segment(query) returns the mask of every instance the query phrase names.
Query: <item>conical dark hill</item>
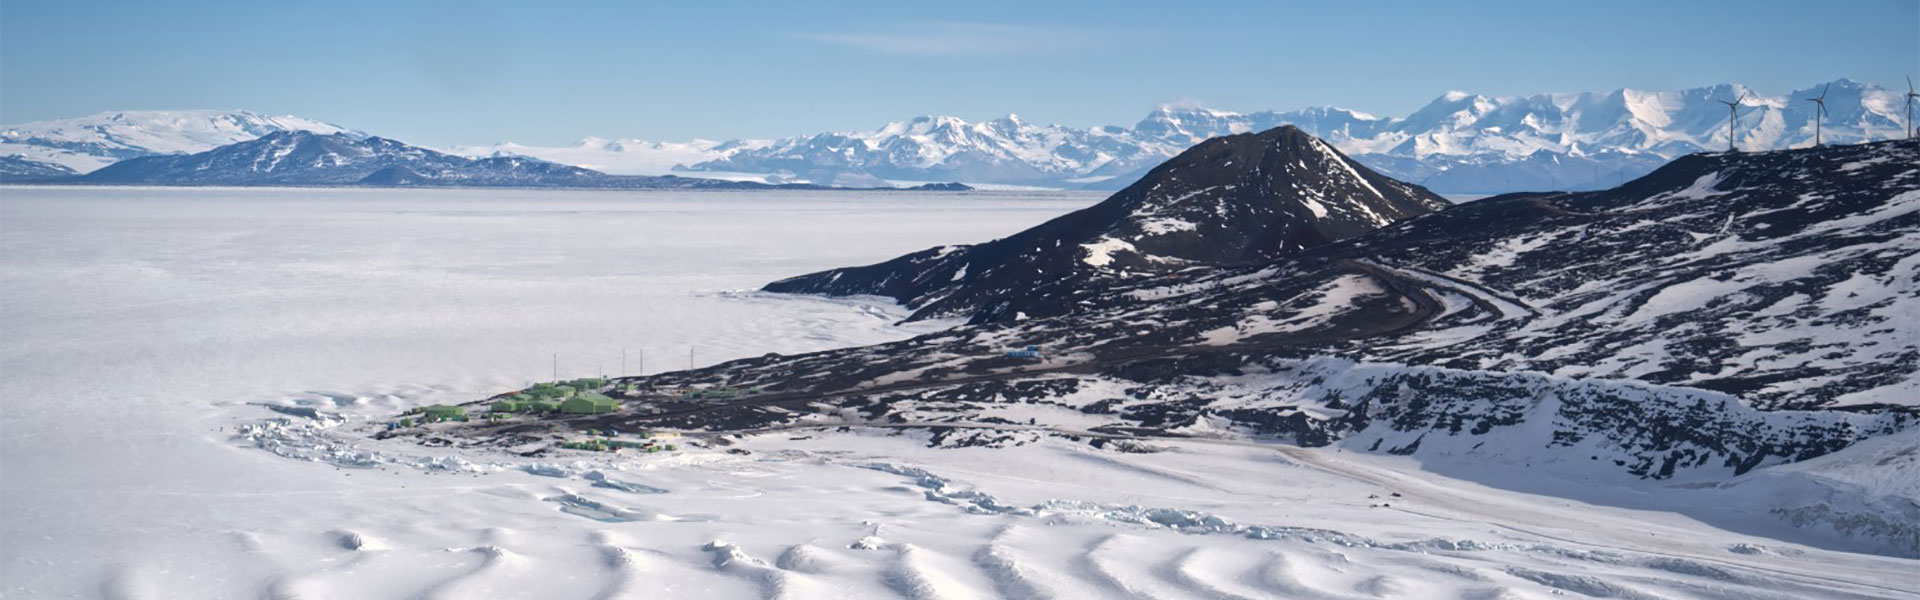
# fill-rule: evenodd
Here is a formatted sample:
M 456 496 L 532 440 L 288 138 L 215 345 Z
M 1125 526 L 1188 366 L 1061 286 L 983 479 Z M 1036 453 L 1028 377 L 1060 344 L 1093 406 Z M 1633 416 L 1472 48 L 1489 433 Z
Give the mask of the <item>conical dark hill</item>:
M 1324 142 L 1292 126 L 1207 140 L 1153 169 L 1139 181 L 1097 205 L 1062 216 L 1009 237 L 977 245 L 933 248 L 870 266 L 837 269 L 782 280 L 765 286 L 767 291 L 835 295 L 883 295 L 916 309 L 913 319 L 956 316 L 986 322 L 1067 314 L 1090 291 L 1120 278 L 1169 275 L 1187 269 L 1263 262 L 1441 209 L 1449 203 L 1423 188 L 1389 178 L 1360 165 Z

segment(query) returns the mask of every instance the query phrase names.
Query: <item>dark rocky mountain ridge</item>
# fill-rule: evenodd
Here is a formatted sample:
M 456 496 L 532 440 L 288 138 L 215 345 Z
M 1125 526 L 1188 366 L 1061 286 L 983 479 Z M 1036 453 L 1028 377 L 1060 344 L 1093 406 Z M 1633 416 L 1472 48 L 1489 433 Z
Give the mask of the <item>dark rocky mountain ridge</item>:
M 874 265 L 833 270 L 777 281 L 764 288 L 771 292 L 887 296 L 917 310 L 913 318 L 964 316 L 978 323 L 1067 314 L 1076 308 L 1078 293 L 1134 278 L 1163 276 L 1198 269 L 1263 262 L 1443 208 L 1448 202 L 1424 189 L 1379 175 L 1297 128 L 1286 126 L 1255 134 L 1227 136 L 1203 142 L 1149 172 L 1145 178 L 1100 203 L 1002 239 L 976 245 L 933 248 Z

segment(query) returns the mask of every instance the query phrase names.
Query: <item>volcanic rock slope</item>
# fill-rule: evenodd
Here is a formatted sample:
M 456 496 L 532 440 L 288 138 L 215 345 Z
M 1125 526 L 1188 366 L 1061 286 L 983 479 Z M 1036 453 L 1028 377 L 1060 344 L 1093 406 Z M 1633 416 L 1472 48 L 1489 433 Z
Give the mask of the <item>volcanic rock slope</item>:
M 1361 234 L 1400 220 L 1447 207 L 1446 201 L 1422 188 L 1386 178 L 1352 161 L 1328 144 L 1289 125 L 1261 133 L 1209 139 L 1154 169 L 1145 179 L 1092 207 L 1066 215 L 1009 237 L 978 245 L 937 247 L 871 266 L 832 270 L 783 280 L 766 286 L 766 291 L 839 295 L 884 295 L 916 309 L 913 319 L 965 316 L 976 324 L 1069 314 L 1099 291 L 1142 278 L 1173 277 L 1227 265 L 1262 264 L 1297 251 Z
M 1061 238 L 1035 234 L 1087 217 L 1076 214 L 994 244 L 924 252 L 877 266 L 814 274 L 769 286 L 769 290 L 826 293 L 883 293 L 933 309 L 952 298 L 977 296 L 981 324 L 890 345 L 749 361 L 723 370 L 730 378 L 798 390 L 820 390 L 979 376 L 996 382 L 1036 370 L 1096 372 L 1165 383 L 1203 374 L 1235 372 L 1269 359 L 1340 359 L 1487 376 L 1520 373 L 1556 381 L 1608 381 L 1704 394 L 1768 411 L 1844 409 L 1856 414 L 1910 414 L 1920 401 L 1920 219 L 1920 143 L 1903 141 L 1775 152 L 1690 155 L 1621 188 L 1597 192 L 1509 195 L 1466 204 L 1338 241 L 1285 253 L 1295 242 L 1225 255 L 1246 265 L 1184 270 L 1152 259 L 1160 250 L 1136 238 L 1109 263 L 1091 264 L 1112 229 L 1080 234 L 1072 273 L 1018 272 Z M 1042 367 L 1000 358 L 1002 350 L 1039 344 L 1053 356 Z M 953 276 L 984 256 L 1013 256 L 1029 262 L 989 265 L 978 275 Z M 999 305 L 1053 307 L 1045 318 L 1006 319 Z M 1067 276 L 1096 284 L 1047 298 Z M 1140 186 L 1149 190 L 1182 173 L 1168 168 Z M 1204 401 L 1188 417 L 1210 414 Z M 1014 239 L 1041 243 L 1008 249 Z
M 1920 145 L 1901 141 L 1753 154 L 1720 153 L 1688 155 L 1627 186 L 1602 192 L 1498 197 L 1401 226 L 1322 255 L 1372 263 L 1415 281 L 1451 302 L 1472 302 L 1484 321 L 1442 320 L 1399 344 L 1371 344 L 1361 350 L 1370 358 L 1480 370 L 1550 372 L 1562 376 L 1622 378 L 1726 392 L 1765 409 L 1920 403 L 1920 284 Z
M 773 355 L 644 379 L 653 385 L 749 385 L 765 391 L 742 401 L 666 403 L 599 419 L 606 425 L 728 429 L 838 423 L 930 428 L 938 445 L 1000 445 L 1070 430 L 1094 437 L 1187 436 L 1267 439 L 1421 457 L 1430 466 L 1506 467 L 1584 480 L 1750 482 L 1760 471 L 1792 479 L 1797 505 L 1759 508 L 1797 527 L 1871 542 L 1889 553 L 1920 556 L 1919 502 L 1874 483 L 1888 478 L 1768 470 L 1895 434 L 1907 440 L 1920 418 L 1920 144 L 1905 141 L 1772 152 L 1693 154 L 1619 188 L 1597 192 L 1508 195 L 1466 204 L 1348 236 L 1301 219 L 1262 230 L 1280 239 L 1245 236 L 1229 217 L 1291 185 L 1281 176 L 1263 196 L 1226 191 L 1301 155 L 1245 153 L 1243 144 L 1296 139 L 1291 131 L 1216 139 L 1115 198 L 1155 197 L 1148 211 L 1175 207 L 1197 235 L 1164 245 L 1144 233 L 1160 214 L 1121 213 L 1112 202 L 991 244 L 925 252 L 877 266 L 815 274 L 769 287 L 779 291 L 892 294 L 934 315 L 976 309 L 974 324 L 896 343 L 795 356 Z M 1405 193 L 1407 212 L 1421 212 L 1419 189 L 1320 164 L 1327 180 L 1351 184 L 1312 198 L 1334 214 L 1365 224 L 1364 199 Z M 1221 250 L 1197 251 L 1211 231 L 1228 231 Z M 1007 356 L 1008 349 L 1040 345 L 1043 361 Z M 1024 320 L 1000 305 L 1030 311 Z

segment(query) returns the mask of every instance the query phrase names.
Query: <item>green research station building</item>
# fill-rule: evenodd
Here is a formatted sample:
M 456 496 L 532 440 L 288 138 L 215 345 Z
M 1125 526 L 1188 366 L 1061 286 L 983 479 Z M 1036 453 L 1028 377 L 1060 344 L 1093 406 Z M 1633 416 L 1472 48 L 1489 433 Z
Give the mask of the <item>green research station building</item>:
M 612 412 L 618 409 L 618 403 L 614 399 L 598 393 L 588 392 L 570 398 L 560 403 L 559 408 L 561 412 L 573 414 L 594 414 Z
M 464 407 L 452 405 L 437 404 L 425 407 L 422 411 L 426 418 L 433 421 L 442 421 L 465 420 L 467 415 Z

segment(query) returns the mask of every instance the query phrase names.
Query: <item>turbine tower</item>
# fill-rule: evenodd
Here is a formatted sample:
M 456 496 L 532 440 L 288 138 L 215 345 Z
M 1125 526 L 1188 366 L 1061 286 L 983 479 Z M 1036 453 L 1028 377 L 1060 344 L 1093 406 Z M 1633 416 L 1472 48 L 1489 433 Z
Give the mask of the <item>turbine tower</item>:
M 1737 108 L 1744 100 L 1746 95 L 1744 92 L 1737 100 L 1733 101 L 1718 100 L 1716 101 L 1728 106 L 1730 110 L 1730 118 L 1728 127 L 1729 131 L 1729 152 L 1737 152 L 1737 148 L 1735 145 L 1735 135 L 1734 130 L 1737 119 Z
M 1909 91 L 1905 96 L 1906 111 L 1907 131 L 1907 137 L 1910 139 L 1914 138 L 1915 132 L 1912 119 L 1913 105 L 1916 98 L 1920 98 L 1920 93 L 1916 93 L 1912 79 L 1908 75 L 1907 80 L 1909 84 Z
M 1831 84 L 1827 84 L 1823 89 L 1821 95 L 1815 98 L 1805 99 L 1808 101 L 1816 103 L 1817 106 L 1815 119 L 1816 130 L 1815 147 L 1821 146 L 1821 135 L 1820 137 L 1821 124 L 1820 120 L 1823 118 L 1826 112 L 1824 104 L 1824 99 Z

